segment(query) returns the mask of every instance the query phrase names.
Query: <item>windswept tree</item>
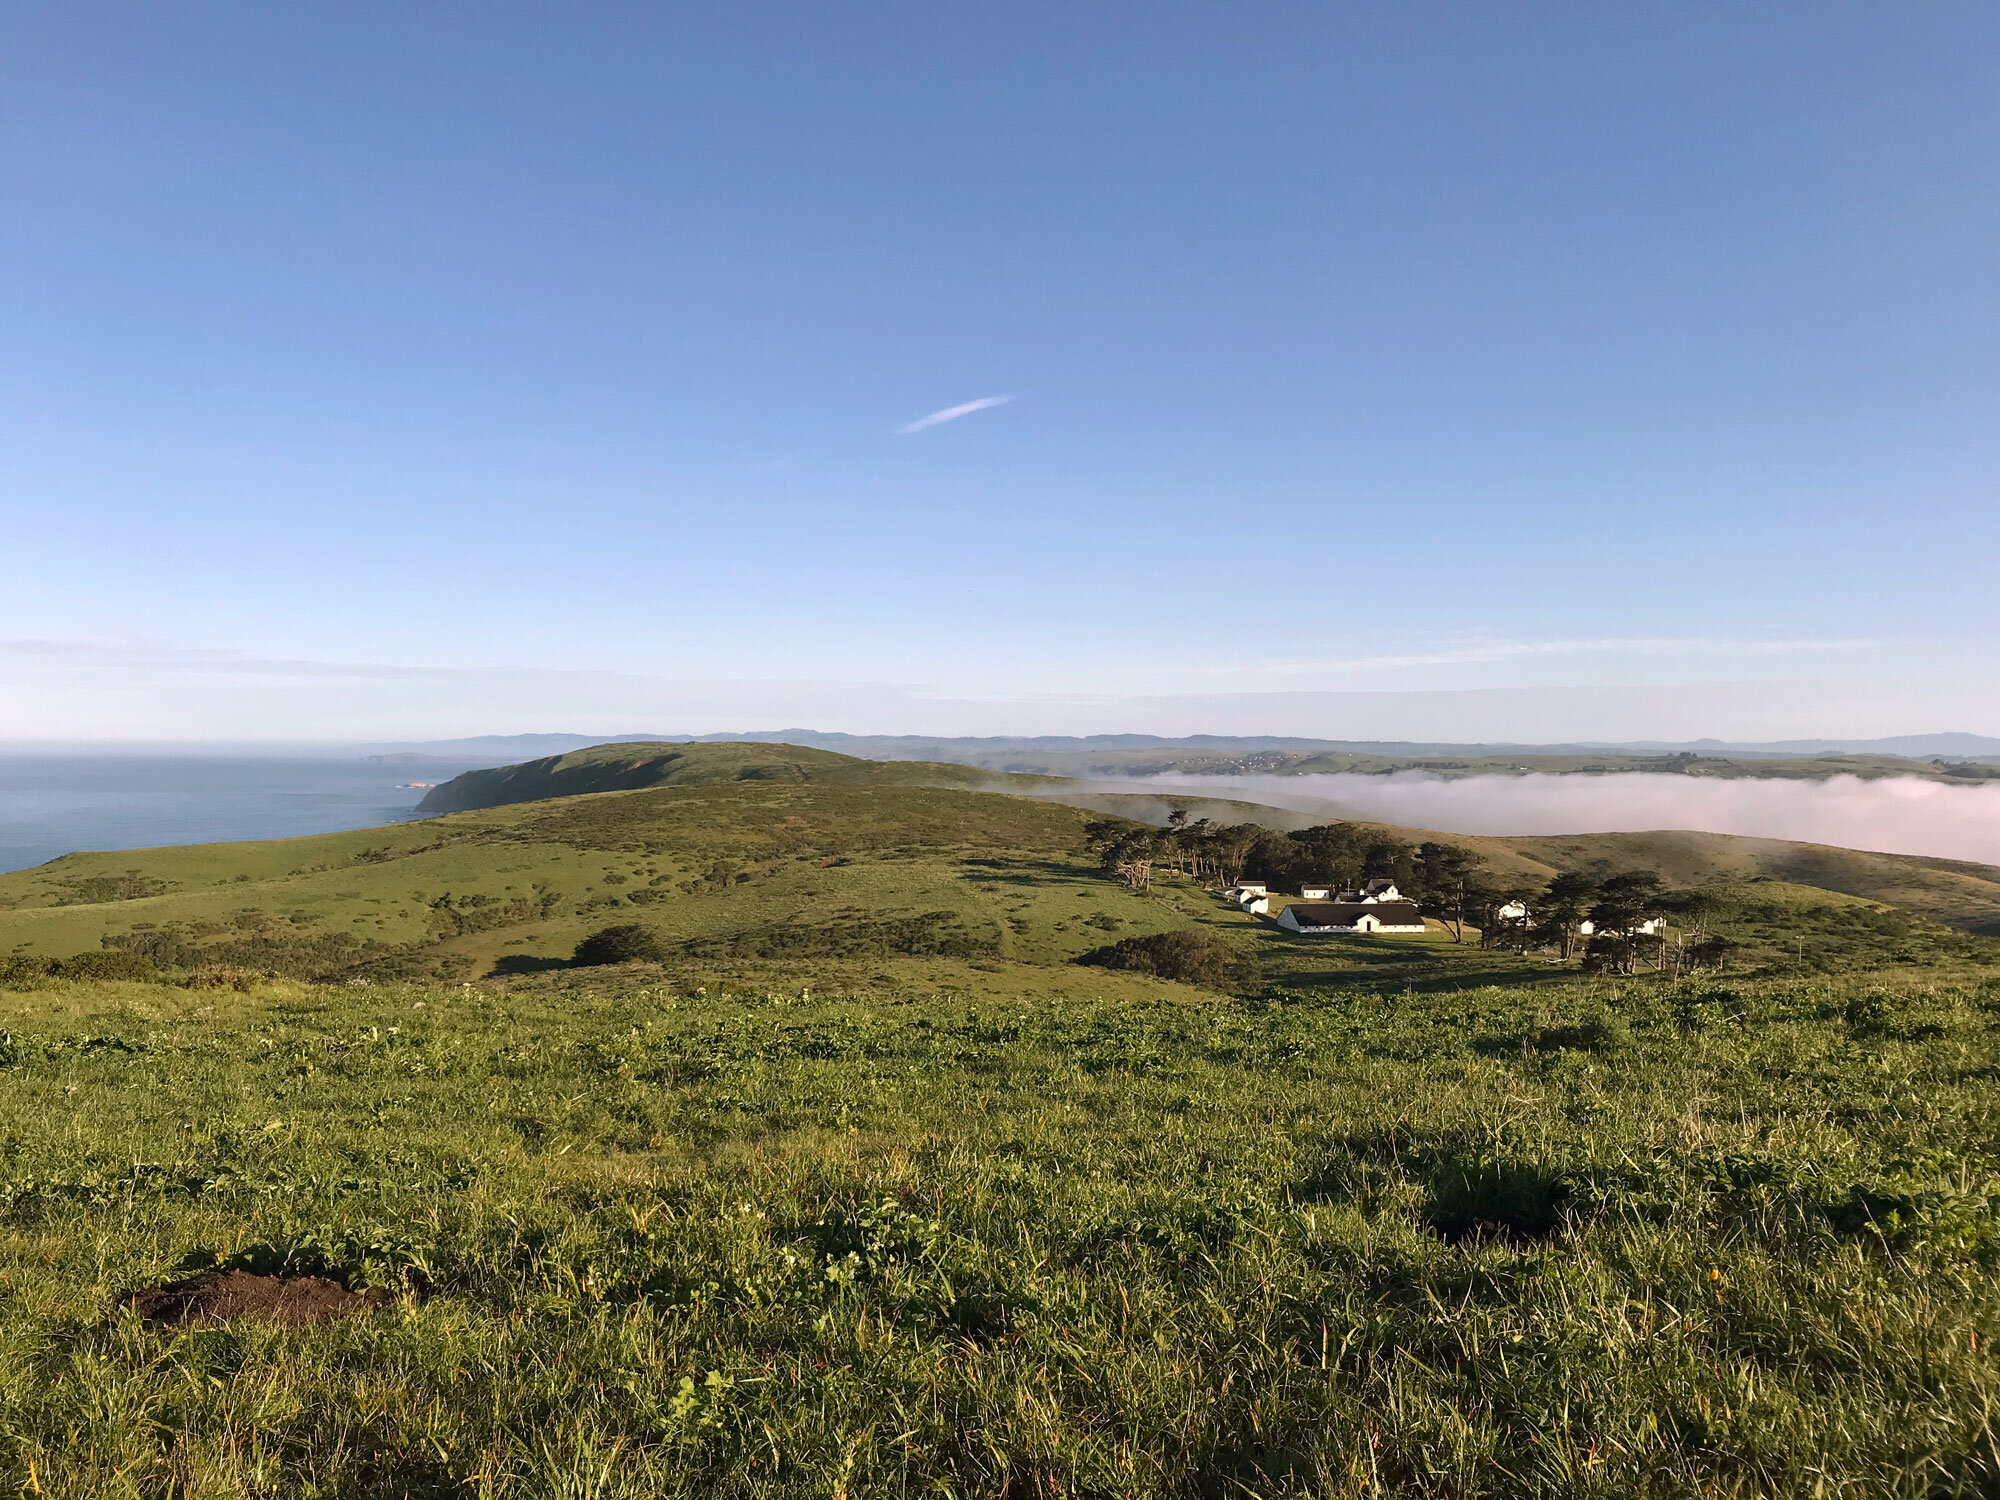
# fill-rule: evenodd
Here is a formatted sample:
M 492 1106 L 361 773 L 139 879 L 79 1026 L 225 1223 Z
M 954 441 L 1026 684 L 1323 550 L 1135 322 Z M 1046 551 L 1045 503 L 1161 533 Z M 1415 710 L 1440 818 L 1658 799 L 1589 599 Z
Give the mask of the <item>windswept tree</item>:
M 1089 823 L 1085 829 L 1086 842 L 1096 854 L 1103 869 L 1134 891 L 1149 891 L 1152 867 L 1164 837 L 1160 830 L 1125 820 L 1107 819 Z
M 1693 888 L 1665 893 L 1660 900 L 1660 908 L 1676 928 L 1672 967 L 1675 973 L 1701 966 L 1696 956 L 1711 937 L 1711 924 L 1725 904 L 1718 893 L 1710 889 Z M 1660 958 L 1662 970 L 1667 967 L 1666 945 L 1663 933 Z
M 1188 874 L 1200 880 L 1206 866 L 1206 849 L 1211 827 L 1209 819 L 1191 819 L 1186 807 L 1175 807 L 1169 816 L 1167 826 L 1160 835 L 1159 856 L 1170 863 L 1176 874 Z
M 1665 891 L 1659 874 L 1651 871 L 1629 871 L 1610 876 L 1601 881 L 1587 915 L 1594 929 L 1590 950 L 1601 966 L 1620 973 L 1631 973 L 1645 937 L 1642 929 L 1665 914 Z
M 1414 851 L 1408 846 L 1393 840 L 1379 837 L 1370 840 L 1364 851 L 1362 861 L 1362 880 L 1388 879 L 1394 882 L 1402 893 L 1414 900 L 1422 900 L 1424 895 L 1422 877 L 1417 865 Z
M 1287 836 L 1299 852 L 1302 878 L 1327 881 L 1337 888 L 1359 886 L 1367 856 L 1367 842 L 1352 825 L 1336 822 L 1294 831 Z
M 1596 929 L 1626 934 L 1664 914 L 1665 891 L 1659 874 L 1651 871 L 1630 871 L 1609 876 L 1599 883 L 1588 917 Z
M 1494 884 L 1481 886 L 1477 893 L 1481 946 L 1485 948 L 1509 947 L 1524 951 L 1528 945 L 1540 895 L 1539 889 L 1520 885 Z M 1519 908 L 1525 915 L 1501 915 L 1508 908 Z
M 1689 971 L 1698 973 L 1707 970 L 1718 972 L 1725 968 L 1730 958 L 1740 946 L 1735 940 L 1720 934 L 1710 934 L 1689 945 L 1686 950 L 1686 960 Z
M 1532 934 L 1538 943 L 1557 948 L 1561 958 L 1567 960 L 1574 955 L 1581 926 L 1596 899 L 1598 883 L 1588 874 L 1572 871 L 1560 873 L 1551 880 L 1534 904 Z
M 1246 823 L 1234 825 L 1216 825 L 1211 828 L 1205 841 L 1205 850 L 1211 874 L 1223 885 L 1232 885 L 1244 876 L 1249 856 L 1259 838 L 1268 831 L 1258 825 Z
M 1447 921 L 1451 927 L 1455 942 L 1462 943 L 1464 926 L 1468 919 L 1477 920 L 1484 868 L 1477 858 L 1462 847 L 1438 841 L 1427 841 L 1418 847 L 1416 861 L 1423 909 Z

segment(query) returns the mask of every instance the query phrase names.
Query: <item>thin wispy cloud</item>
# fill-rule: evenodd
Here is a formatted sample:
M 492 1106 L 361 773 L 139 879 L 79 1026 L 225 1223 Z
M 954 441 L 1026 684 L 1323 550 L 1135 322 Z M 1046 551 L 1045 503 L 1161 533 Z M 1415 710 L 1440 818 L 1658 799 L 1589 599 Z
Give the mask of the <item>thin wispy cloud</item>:
M 980 398 L 933 412 L 898 429 L 898 435 L 909 435 L 968 416 L 974 413 L 1007 404 L 1016 398 L 1011 395 L 998 395 Z

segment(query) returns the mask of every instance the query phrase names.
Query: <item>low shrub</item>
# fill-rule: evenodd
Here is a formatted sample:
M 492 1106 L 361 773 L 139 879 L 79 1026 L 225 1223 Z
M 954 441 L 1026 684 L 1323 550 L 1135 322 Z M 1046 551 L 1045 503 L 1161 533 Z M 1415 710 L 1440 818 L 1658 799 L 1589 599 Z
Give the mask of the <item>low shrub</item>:
M 73 980 L 151 980 L 159 978 L 158 968 L 144 956 L 126 951 L 105 950 L 86 952 L 61 960 L 19 954 L 0 960 L 0 983 L 31 984 L 50 978 Z
M 86 952 L 61 961 L 53 970 L 58 977 L 77 980 L 148 980 L 158 977 L 157 967 L 142 955 L 130 952 L 108 950 Z
M 1209 933 L 1197 930 L 1184 930 L 1133 937 L 1089 951 L 1074 960 L 1079 964 L 1144 974 L 1226 992 L 1238 992 L 1255 987 L 1262 976 L 1256 955 Z
M 579 966 L 598 966 L 637 962 L 658 962 L 666 957 L 666 947 L 650 929 L 634 923 L 609 925 L 584 938 L 574 950 L 573 963 Z
M 1630 1048 L 1633 1042 L 1631 1027 L 1623 1017 L 1607 1010 L 1599 1010 L 1587 1014 L 1572 1023 L 1540 1026 L 1531 1034 L 1533 1047 L 1541 1051 L 1581 1051 L 1602 1054 L 1619 1052 Z

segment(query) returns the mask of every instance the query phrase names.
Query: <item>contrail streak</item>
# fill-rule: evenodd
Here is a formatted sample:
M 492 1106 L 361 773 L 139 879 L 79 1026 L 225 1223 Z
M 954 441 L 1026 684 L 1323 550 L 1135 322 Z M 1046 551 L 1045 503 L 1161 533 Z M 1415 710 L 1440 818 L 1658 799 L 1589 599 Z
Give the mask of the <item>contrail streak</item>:
M 913 434 L 983 410 L 1003 405 L 1015 399 L 1012 395 L 998 395 L 980 398 L 933 412 L 897 430 L 900 435 Z

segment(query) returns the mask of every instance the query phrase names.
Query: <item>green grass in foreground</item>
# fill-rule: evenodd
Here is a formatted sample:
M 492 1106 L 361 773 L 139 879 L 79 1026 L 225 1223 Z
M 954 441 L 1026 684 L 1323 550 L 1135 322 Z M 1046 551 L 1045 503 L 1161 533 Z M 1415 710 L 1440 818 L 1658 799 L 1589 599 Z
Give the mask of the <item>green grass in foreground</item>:
M 245 994 L 106 984 L 0 994 L 0 1471 L 21 1493 L 51 1496 L 1272 1495 L 1986 1495 L 1998 1487 L 2000 985 L 1916 973 L 1700 989 L 1609 983 L 1393 997 L 1287 992 L 1238 1001 L 1105 971 L 893 959 L 851 970 L 753 964 L 732 978 L 635 970 L 533 978 L 509 990 L 271 986 Z M 388 1311 L 294 1334 L 263 1325 L 157 1332 L 110 1308 L 116 1293 L 212 1262 L 334 1271 L 399 1292 Z

